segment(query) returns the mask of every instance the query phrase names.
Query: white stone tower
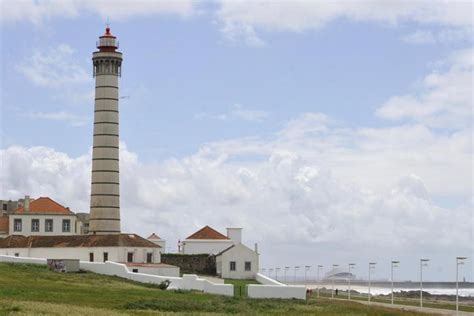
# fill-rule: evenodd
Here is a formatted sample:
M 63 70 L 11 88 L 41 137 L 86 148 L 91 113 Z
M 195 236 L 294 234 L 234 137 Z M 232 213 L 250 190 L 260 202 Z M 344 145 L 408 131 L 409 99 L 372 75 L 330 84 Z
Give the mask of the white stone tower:
M 119 178 L 119 114 L 118 103 L 119 97 L 118 78 L 121 74 L 122 53 L 116 51 L 118 47 L 117 38 L 110 33 L 110 29 L 107 25 L 105 34 L 99 37 L 97 44 L 98 51 L 93 53 L 93 72 L 96 79 L 95 92 L 95 104 L 93 138 L 92 175 L 89 228 L 89 234 L 120 234 L 120 201 Z

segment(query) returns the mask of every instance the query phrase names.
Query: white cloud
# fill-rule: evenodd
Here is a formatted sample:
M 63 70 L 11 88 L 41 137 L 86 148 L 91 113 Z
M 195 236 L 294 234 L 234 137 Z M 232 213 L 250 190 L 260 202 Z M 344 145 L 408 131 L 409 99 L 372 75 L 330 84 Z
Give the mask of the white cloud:
M 34 51 L 33 55 L 27 58 L 17 65 L 17 70 L 35 85 L 43 87 L 56 88 L 65 88 L 63 86 L 87 83 L 92 83 L 91 73 L 78 63 L 74 57 L 74 51 L 68 44 L 61 44 L 55 47 L 51 47 L 45 50 L 38 50 Z
M 462 41 L 472 41 L 473 30 L 472 27 L 465 27 L 463 28 L 458 28 L 444 29 L 439 31 L 427 30 L 418 30 L 410 34 L 408 34 L 402 37 L 402 41 L 413 44 L 421 44 L 444 43 L 449 44 L 453 42 Z
M 112 21 L 125 18 L 150 16 L 160 14 L 170 14 L 182 17 L 188 17 L 195 13 L 194 3 L 190 0 L 161 1 L 145 0 L 136 1 L 118 0 L 45 0 L 41 1 L 27 0 L 5 0 L 1 2 L 0 18 L 2 22 L 10 23 L 20 21 L 26 21 L 37 24 L 41 23 L 52 18 L 74 18 L 78 16 L 83 12 L 89 12 L 99 15 L 103 18 L 110 18 Z
M 195 119 L 204 119 L 206 118 L 218 120 L 227 120 L 236 119 L 253 122 L 261 122 L 265 120 L 269 117 L 270 113 L 266 111 L 256 110 L 249 110 L 238 104 L 235 104 L 229 112 L 225 113 L 216 114 L 212 114 L 204 112 L 199 113 L 195 115 Z
M 317 30 L 338 19 L 348 19 L 354 21 L 368 21 L 379 22 L 394 25 L 405 22 L 414 22 L 424 25 L 441 25 L 449 29 L 466 28 L 472 29 L 472 3 L 468 1 L 460 1 L 456 2 L 440 0 L 427 2 L 423 1 L 403 0 L 384 2 L 374 0 L 364 1 L 284 1 L 268 1 L 264 0 L 250 1 L 225 1 L 220 1 L 221 5 L 217 13 L 217 18 L 223 26 L 222 31 L 229 39 L 249 35 L 249 39 L 258 38 L 257 31 L 282 31 L 301 32 L 309 30 Z
M 456 52 L 447 62 L 451 65 L 447 71 L 436 70 L 423 78 L 421 85 L 421 91 L 417 93 L 397 96 L 392 97 L 381 107 L 376 112 L 378 116 L 392 120 L 396 120 L 407 119 L 422 123 L 425 125 L 442 128 L 456 128 L 472 125 L 473 96 L 472 91 L 472 81 L 473 61 L 474 51 L 470 49 Z
M 66 122 L 72 126 L 80 126 L 84 125 L 92 119 L 90 117 L 78 115 L 64 111 L 57 112 L 31 112 L 26 114 L 26 116 L 32 119 L 41 119 L 55 121 L 59 121 Z
M 420 44 L 435 43 L 436 41 L 435 35 L 431 31 L 427 31 L 417 30 L 416 32 L 406 35 L 401 39 L 407 43 Z

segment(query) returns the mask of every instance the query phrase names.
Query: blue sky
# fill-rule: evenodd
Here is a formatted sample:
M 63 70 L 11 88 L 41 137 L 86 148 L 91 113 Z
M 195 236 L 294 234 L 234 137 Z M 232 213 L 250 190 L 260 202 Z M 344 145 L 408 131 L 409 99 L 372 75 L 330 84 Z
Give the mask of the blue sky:
M 156 231 L 173 243 L 202 225 L 211 224 L 222 230 L 227 226 L 244 226 L 244 239 L 267 246 L 262 264 L 276 264 L 280 259 L 274 241 L 301 260 L 315 260 L 297 249 L 306 243 L 321 250 L 323 256 L 350 260 L 327 245 L 345 243 L 346 225 L 352 225 L 353 240 L 369 229 L 380 238 L 379 252 L 366 254 L 385 258 L 383 242 L 388 241 L 400 255 L 410 259 L 422 249 L 433 255 L 472 252 L 472 21 L 470 1 L 448 2 L 396 1 L 386 6 L 375 1 L 326 3 L 321 1 L 272 2 L 268 1 L 162 2 L 56 1 L 2 1 L 1 30 L 1 114 L 2 198 L 48 195 L 78 211 L 87 211 L 90 176 L 89 154 L 92 141 L 93 87 L 91 57 L 98 36 L 103 33 L 107 17 L 124 55 L 120 94 L 121 169 L 123 229 L 144 234 Z M 452 223 L 430 246 L 421 241 L 432 236 L 447 217 Z M 364 248 L 378 249 L 376 245 L 360 237 Z M 338 222 L 350 213 L 348 222 Z

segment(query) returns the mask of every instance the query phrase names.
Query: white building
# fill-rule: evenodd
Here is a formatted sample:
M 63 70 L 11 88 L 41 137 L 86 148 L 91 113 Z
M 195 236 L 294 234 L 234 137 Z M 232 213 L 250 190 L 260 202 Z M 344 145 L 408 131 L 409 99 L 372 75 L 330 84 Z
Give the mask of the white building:
M 160 246 L 161 248 L 161 253 L 167 252 L 166 251 L 166 241 L 158 236 L 157 234 L 153 233 L 147 238 L 147 239 L 152 242 Z
M 30 202 L 29 196 L 25 196 L 24 206 L 19 207 L 8 216 L 9 227 L 7 232 L 12 235 L 21 235 L 25 236 L 38 235 L 74 235 L 79 234 L 81 224 L 77 220 L 77 216 L 68 208 L 61 205 L 48 197 L 41 197 Z
M 184 241 L 180 243 L 179 247 L 180 249 L 180 253 L 187 254 L 216 254 L 228 248 L 234 244 L 234 241 L 230 238 L 220 233 L 214 229 L 209 226 L 206 226 L 201 229 L 187 237 Z
M 29 236 L 11 235 L 0 240 L 0 254 L 14 256 L 53 259 L 78 259 L 82 261 L 99 262 L 112 261 L 126 263 L 160 263 L 161 259 L 159 246 L 135 234 L 117 234 L 113 235 L 87 235 L 65 236 Z
M 237 244 L 233 245 L 216 255 L 216 272 L 221 278 L 240 279 L 255 279 L 259 268 L 259 255 L 256 248 L 254 251 L 241 243 Z

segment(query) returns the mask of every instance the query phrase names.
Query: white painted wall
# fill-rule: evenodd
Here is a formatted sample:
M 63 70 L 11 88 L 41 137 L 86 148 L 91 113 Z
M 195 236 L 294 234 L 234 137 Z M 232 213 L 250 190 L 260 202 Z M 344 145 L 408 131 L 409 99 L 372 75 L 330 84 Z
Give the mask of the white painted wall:
M 306 299 L 306 287 L 301 285 L 292 285 L 290 286 L 277 281 L 259 273 L 258 272 L 255 279 L 262 284 L 248 284 L 248 296 L 252 298 L 284 298 L 289 299 L 293 298 L 300 299 Z
M 239 243 L 235 245 L 235 246 L 216 257 L 216 270 L 217 274 L 223 278 L 240 279 L 255 279 L 259 269 L 259 257 L 257 253 L 244 245 Z M 236 270 L 231 272 L 230 267 L 230 262 L 233 261 L 236 263 Z M 251 271 L 245 271 L 245 262 L 251 262 Z
M 166 276 L 179 277 L 180 275 L 180 268 L 175 266 L 165 266 L 153 267 L 133 266 L 128 266 L 128 269 L 131 271 L 137 270 L 138 273 L 148 274 L 155 275 Z
M 89 253 L 94 253 L 94 262 L 104 262 L 104 252 L 108 252 L 108 260 L 116 262 L 127 262 L 127 252 L 134 252 L 134 262 L 139 263 L 146 263 L 146 252 L 153 252 L 153 263 L 161 263 L 161 258 L 159 248 L 147 248 L 115 247 L 62 247 L 49 247 L 47 248 L 0 248 L 0 255 L 14 256 L 17 254 L 21 257 L 25 257 L 51 259 L 78 259 L 82 261 L 89 261 Z
M 165 253 L 166 249 L 166 241 L 162 239 L 158 239 L 153 238 L 149 239 L 148 240 L 156 244 L 161 247 L 160 251 L 161 253 Z
M 191 239 L 187 239 L 182 242 L 182 253 L 187 254 L 216 254 L 228 248 L 234 244 L 232 240 L 207 240 Z
M 15 235 L 22 235 L 26 236 L 35 235 L 75 235 L 80 234 L 80 231 L 76 231 L 76 224 L 77 218 L 75 214 L 67 215 L 60 214 L 60 215 L 55 214 L 49 215 L 27 214 L 13 214 L 9 216 L 9 230 L 10 234 Z M 62 223 L 63 219 L 70 219 L 70 232 L 62 232 Z M 48 219 L 53 219 L 53 232 L 45 232 L 45 225 L 46 227 L 45 220 Z M 39 232 L 31 232 L 32 219 L 39 219 Z M 22 231 L 14 231 L 14 219 L 22 219 Z

